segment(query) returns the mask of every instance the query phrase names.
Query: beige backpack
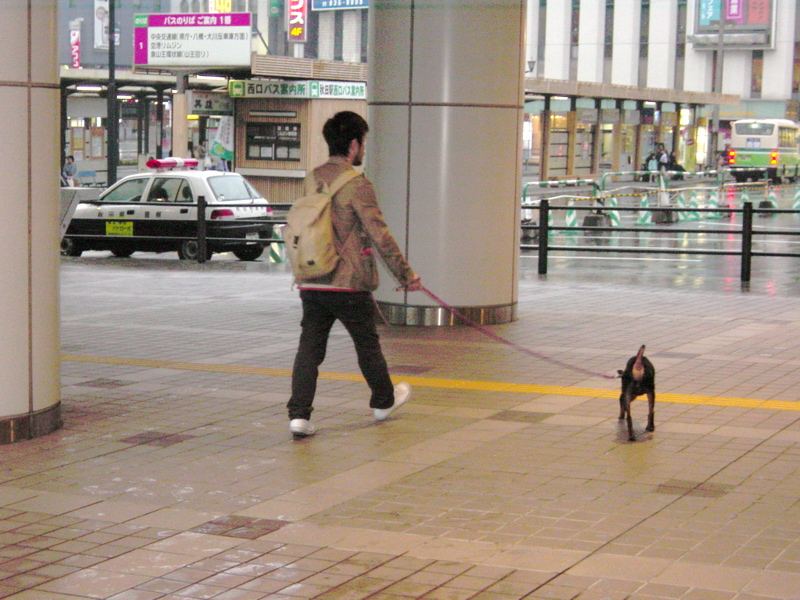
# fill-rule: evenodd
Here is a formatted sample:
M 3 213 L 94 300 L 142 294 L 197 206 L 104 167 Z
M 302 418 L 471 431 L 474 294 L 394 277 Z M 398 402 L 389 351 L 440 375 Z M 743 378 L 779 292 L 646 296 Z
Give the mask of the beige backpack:
M 298 198 L 290 209 L 287 218 L 287 225 L 282 229 L 286 253 L 296 278 L 301 279 L 317 278 L 331 273 L 338 264 L 339 256 L 335 246 L 333 227 L 331 219 L 331 202 L 336 193 L 348 182 L 359 175 L 357 171 L 350 169 L 340 175 L 329 185 L 323 183 L 322 190 Z

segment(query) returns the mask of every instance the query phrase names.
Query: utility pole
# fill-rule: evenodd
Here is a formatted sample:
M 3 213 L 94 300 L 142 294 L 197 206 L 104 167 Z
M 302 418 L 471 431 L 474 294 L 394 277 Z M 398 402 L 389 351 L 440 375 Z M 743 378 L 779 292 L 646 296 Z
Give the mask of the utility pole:
M 115 69 L 116 16 L 115 12 L 117 0 L 110 0 L 108 16 L 109 20 L 108 45 L 108 69 L 107 102 L 107 121 L 106 125 L 107 141 L 107 186 L 111 185 L 117 181 L 117 168 L 119 160 L 119 124 Z
M 724 48 L 724 35 L 725 19 L 723 6 L 720 6 L 717 47 L 715 53 L 715 66 L 713 92 L 717 94 L 722 94 L 722 87 Z M 720 112 L 720 108 L 719 104 L 714 104 L 712 116 L 712 125 L 709 140 L 708 158 L 707 163 L 711 169 L 716 168 L 717 155 L 719 143 Z

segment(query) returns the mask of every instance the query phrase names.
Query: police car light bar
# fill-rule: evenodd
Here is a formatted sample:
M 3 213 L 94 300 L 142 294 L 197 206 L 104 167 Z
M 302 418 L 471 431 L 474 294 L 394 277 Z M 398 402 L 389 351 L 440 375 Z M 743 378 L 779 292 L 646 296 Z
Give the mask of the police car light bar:
M 166 157 L 168 158 L 156 159 L 151 159 L 146 162 L 146 166 L 149 168 L 153 168 L 161 171 L 172 168 L 181 167 L 189 169 L 192 168 L 196 168 L 199 162 L 198 159 L 192 158 Z

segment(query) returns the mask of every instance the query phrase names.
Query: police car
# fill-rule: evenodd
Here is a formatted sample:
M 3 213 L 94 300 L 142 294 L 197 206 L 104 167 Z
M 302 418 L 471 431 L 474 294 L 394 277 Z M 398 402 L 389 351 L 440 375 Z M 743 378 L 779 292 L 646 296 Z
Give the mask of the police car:
M 230 251 L 241 260 L 257 260 L 272 236 L 272 212 L 267 202 L 239 173 L 192 170 L 198 164 L 196 159 L 167 158 L 149 160 L 146 165 L 158 171 L 127 176 L 106 190 L 95 200 L 84 200 L 78 204 L 61 243 L 61 253 L 65 256 L 80 256 L 85 250 L 109 250 L 117 257 L 127 257 L 137 251 L 163 252 L 176 251 L 181 259 L 197 260 L 199 251 L 197 238 L 198 228 L 197 202 L 200 196 L 206 201 L 207 259 L 212 253 Z

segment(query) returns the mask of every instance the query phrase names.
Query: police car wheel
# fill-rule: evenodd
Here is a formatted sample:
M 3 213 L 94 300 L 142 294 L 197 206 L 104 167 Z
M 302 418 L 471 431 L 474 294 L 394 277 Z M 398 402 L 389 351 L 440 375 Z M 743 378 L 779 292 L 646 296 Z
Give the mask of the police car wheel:
M 65 237 L 66 238 L 62 238 L 60 245 L 60 251 L 62 256 L 80 257 L 83 251 L 81 247 L 73 240 Z
M 180 245 L 178 249 L 178 255 L 181 260 L 188 260 L 197 261 L 199 254 L 199 246 L 197 240 L 184 240 Z M 212 255 L 212 251 L 207 249 L 205 258 L 210 259 Z
M 258 259 L 263 254 L 264 248 L 259 245 L 252 245 L 238 248 L 232 250 L 233 254 L 241 261 L 253 261 Z
M 116 257 L 121 258 L 125 258 L 129 257 L 133 254 L 134 250 L 129 248 L 118 248 L 112 250 L 112 254 Z

